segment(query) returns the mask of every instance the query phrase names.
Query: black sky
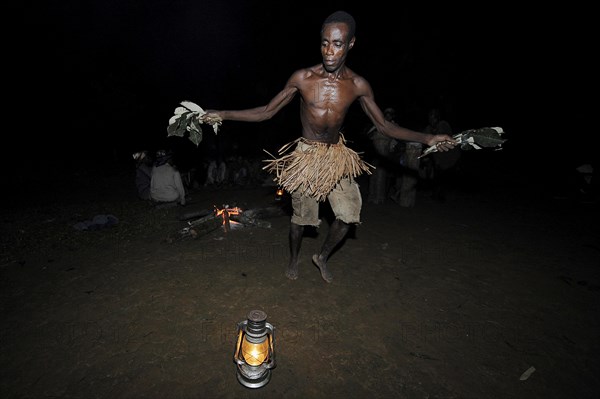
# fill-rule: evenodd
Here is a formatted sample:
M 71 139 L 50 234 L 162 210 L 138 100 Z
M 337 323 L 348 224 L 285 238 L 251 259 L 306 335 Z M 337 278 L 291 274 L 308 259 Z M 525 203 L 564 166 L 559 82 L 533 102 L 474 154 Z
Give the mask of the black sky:
M 86 151 L 92 158 L 164 144 L 167 121 L 180 100 L 191 100 L 206 108 L 236 108 L 263 105 L 278 91 L 295 69 L 320 63 L 319 30 L 323 19 L 338 8 L 351 12 L 357 20 L 356 45 L 349 55 L 347 65 L 370 81 L 381 107 L 394 106 L 400 110 L 401 122 L 408 127 L 421 129 L 427 107 L 440 106 L 456 130 L 488 126 L 502 126 L 519 153 L 536 152 L 535 146 L 553 154 L 565 138 L 573 144 L 574 154 L 588 154 L 598 135 L 587 130 L 595 69 L 591 11 L 583 9 L 524 8 L 499 2 L 482 5 L 396 5 L 392 11 L 389 2 L 367 2 L 352 7 L 347 2 L 219 1 L 96 0 L 52 2 L 26 5 L 23 28 L 16 32 L 13 51 L 15 55 L 16 106 L 22 111 L 35 104 L 35 111 L 18 118 L 15 135 L 16 154 L 35 153 L 42 159 L 49 151 L 77 158 Z M 247 147 L 255 137 L 257 149 L 268 143 L 273 149 L 298 135 L 297 106 L 294 102 L 273 120 L 259 124 L 227 123 L 221 131 Z M 347 119 L 351 129 L 367 122 L 358 106 Z

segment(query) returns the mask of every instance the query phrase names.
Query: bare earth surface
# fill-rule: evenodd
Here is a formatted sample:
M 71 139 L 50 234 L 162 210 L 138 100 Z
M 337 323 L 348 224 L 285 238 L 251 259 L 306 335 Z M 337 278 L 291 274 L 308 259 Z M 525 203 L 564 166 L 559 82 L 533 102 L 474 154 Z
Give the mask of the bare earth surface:
M 303 243 L 298 280 L 292 281 L 283 276 L 288 257 L 288 215 L 270 217 L 271 227 L 248 227 L 227 232 L 220 228 L 204 236 L 171 242 L 164 239 L 186 226 L 179 215 L 225 203 L 247 209 L 286 205 L 276 201 L 271 187 L 197 189 L 190 192 L 193 201 L 184 208 L 156 209 L 134 197 L 131 172 L 99 176 L 85 175 L 65 180 L 62 189 L 42 196 L 36 189 L 28 201 L 2 207 L 0 272 L 2 320 L 0 340 L 0 398 L 534 398 L 596 398 L 600 389 L 600 247 L 597 204 L 550 196 L 527 183 L 514 182 L 510 176 L 495 176 L 472 190 L 454 190 L 444 203 L 432 201 L 424 190 L 419 192 L 415 208 L 403 208 L 390 201 L 382 205 L 364 204 L 362 221 L 328 262 L 335 279 L 327 285 L 310 259 L 320 246 L 330 224 L 326 210 L 322 227 L 308 234 Z M 267 386 L 253 390 L 238 384 L 232 359 L 237 325 L 252 309 L 264 309 L 275 328 L 276 367 Z M 78 231 L 72 226 L 99 214 L 112 214 L 120 220 L 116 226 L 94 231 Z M 532 366 L 536 370 L 525 380 L 519 378 Z

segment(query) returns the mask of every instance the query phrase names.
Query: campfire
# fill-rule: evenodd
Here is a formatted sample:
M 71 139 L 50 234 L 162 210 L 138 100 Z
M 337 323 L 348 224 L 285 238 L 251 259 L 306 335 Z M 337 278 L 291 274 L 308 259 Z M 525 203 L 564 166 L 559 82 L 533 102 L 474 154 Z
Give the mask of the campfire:
M 243 227 L 242 223 L 232 219 L 232 217 L 238 216 L 242 214 L 242 209 L 238 207 L 231 208 L 230 209 L 228 205 L 224 205 L 220 210 L 215 204 L 215 216 L 218 217 L 220 216 L 222 219 L 222 225 L 225 231 L 225 232 L 229 232 L 232 228 L 236 228 Z
M 263 218 L 281 216 L 286 215 L 280 207 L 272 207 L 244 210 L 239 207 L 229 207 L 229 205 L 223 205 L 220 208 L 214 205 L 213 210 L 200 211 L 204 216 L 194 220 L 187 220 L 187 225 L 170 236 L 165 240 L 168 242 L 174 242 L 189 238 L 197 238 L 208 234 L 220 228 L 226 233 L 238 229 L 248 227 L 256 227 L 271 228 L 271 223 Z

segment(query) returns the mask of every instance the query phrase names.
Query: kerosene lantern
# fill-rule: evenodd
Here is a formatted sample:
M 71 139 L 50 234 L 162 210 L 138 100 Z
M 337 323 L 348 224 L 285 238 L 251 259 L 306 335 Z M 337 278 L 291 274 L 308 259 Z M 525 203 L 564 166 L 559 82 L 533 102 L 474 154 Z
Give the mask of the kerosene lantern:
M 284 195 L 284 191 L 282 187 L 278 187 L 276 190 L 275 199 L 277 201 L 283 200 L 282 199 Z
M 237 366 L 237 379 L 244 386 L 250 388 L 259 388 L 264 386 L 269 382 L 271 375 L 271 371 L 275 366 L 274 337 L 274 328 L 271 324 L 266 322 L 267 315 L 264 311 L 258 310 L 253 310 L 248 313 L 247 319 L 238 323 L 238 337 L 234 355 L 234 361 Z

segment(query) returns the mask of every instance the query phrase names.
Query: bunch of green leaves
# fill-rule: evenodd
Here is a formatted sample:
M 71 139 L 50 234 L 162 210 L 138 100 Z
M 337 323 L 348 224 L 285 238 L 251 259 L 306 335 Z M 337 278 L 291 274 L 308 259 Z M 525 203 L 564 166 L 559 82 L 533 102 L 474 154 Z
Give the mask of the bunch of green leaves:
M 507 140 L 501 137 L 504 132 L 502 128 L 498 127 L 485 127 L 483 128 L 466 130 L 458 134 L 452 136 L 453 138 L 462 150 L 479 149 L 486 147 L 491 148 L 496 147 L 497 149 L 501 149 L 502 144 Z M 436 145 L 428 147 L 419 158 L 423 157 L 430 153 L 439 151 Z
M 183 137 L 187 136 L 197 147 L 203 139 L 203 133 L 201 125 L 204 122 L 200 119 L 206 112 L 201 107 L 194 103 L 189 101 L 181 101 L 180 106 L 175 109 L 174 115 L 170 118 L 168 127 L 167 128 L 168 136 L 174 136 Z M 221 122 L 213 121 L 213 128 L 216 135 Z
M 478 149 L 485 147 L 489 148 L 496 147 L 500 147 L 507 140 L 500 137 L 504 133 L 502 129 L 503 128 L 496 127 L 492 128 L 483 128 L 467 130 L 453 137 L 461 144 L 461 149 L 466 150 L 473 148 Z

